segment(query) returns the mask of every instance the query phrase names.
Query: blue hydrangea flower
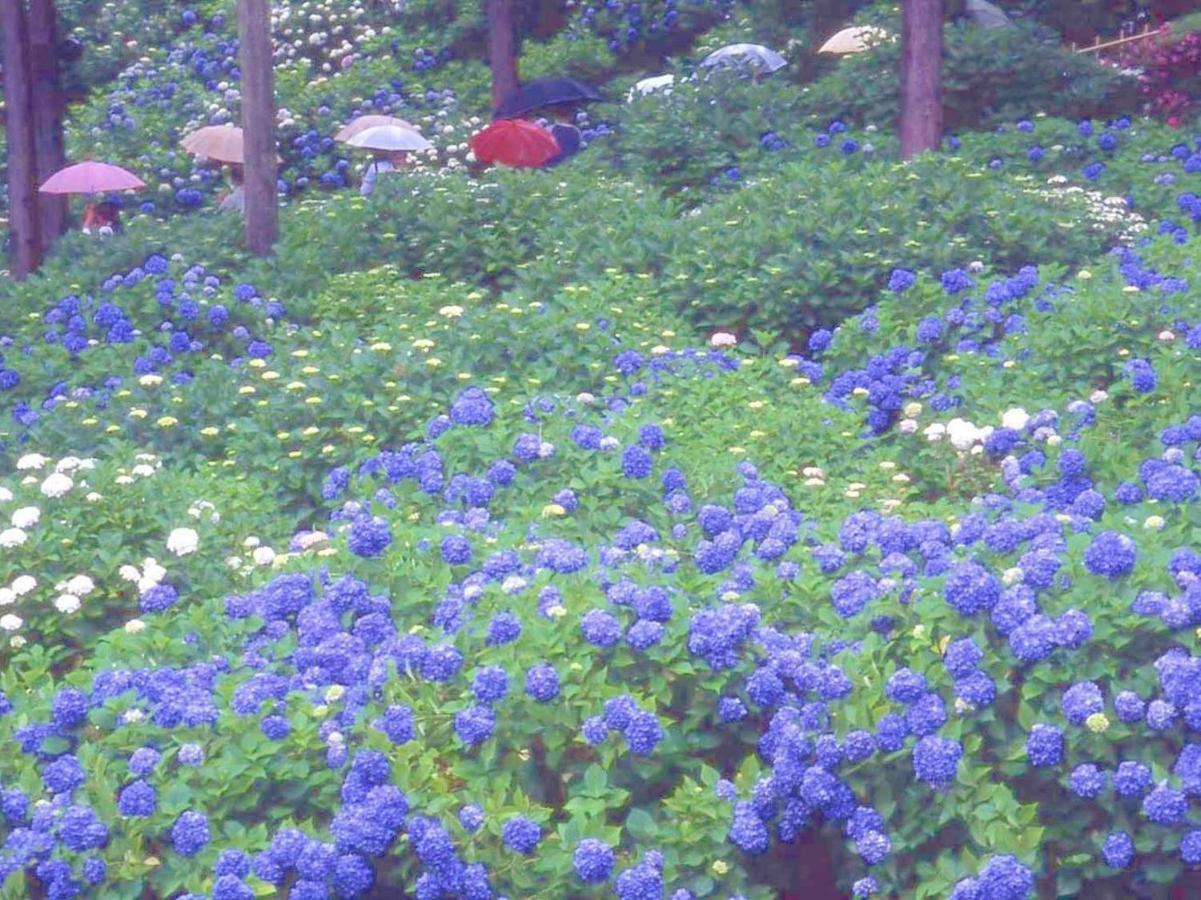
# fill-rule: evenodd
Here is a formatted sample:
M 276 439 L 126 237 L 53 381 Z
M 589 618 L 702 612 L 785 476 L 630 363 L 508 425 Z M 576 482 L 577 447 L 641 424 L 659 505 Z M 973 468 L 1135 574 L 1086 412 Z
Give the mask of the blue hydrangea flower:
M 1080 682 L 1070 687 L 1063 695 L 1061 707 L 1065 717 L 1071 723 L 1077 725 L 1083 725 L 1089 716 L 1104 711 L 1104 700 L 1100 689 L 1094 682 Z
M 944 590 L 944 596 L 947 602 L 963 616 L 972 616 L 979 612 L 992 609 L 1001 597 L 1001 585 L 994 575 L 987 569 L 975 562 L 962 562 L 953 567 L 947 575 Z
M 1115 790 L 1119 796 L 1130 798 L 1142 796 L 1150 787 L 1152 775 L 1149 767 L 1142 763 L 1135 761 L 1124 761 L 1118 767 L 1113 779 Z
M 963 750 L 961 745 L 955 740 L 928 735 L 919 739 L 914 748 L 912 758 L 916 778 L 937 788 L 948 786 L 954 779 Z
M 515 851 L 524 855 L 531 855 L 541 839 L 541 829 L 536 823 L 521 815 L 516 815 L 505 821 L 502 827 L 502 839 L 506 846 Z
M 1097 535 L 1087 549 L 1084 556 L 1084 563 L 1090 573 L 1115 580 L 1128 574 L 1133 570 L 1137 555 L 1137 548 L 1133 540 L 1126 535 L 1113 531 L 1104 531 Z
M 573 865 L 580 880 L 586 883 L 601 883 L 609 880 L 616 858 L 613 848 L 603 841 L 593 838 L 584 838 L 577 846 L 573 853 Z
M 1183 792 L 1168 787 L 1166 783 L 1162 783 L 1144 798 L 1142 809 L 1144 813 L 1151 822 L 1161 825 L 1175 825 L 1183 821 L 1188 812 L 1188 800 Z
M 209 824 L 206 815 L 195 811 L 186 811 L 179 816 L 172 828 L 171 835 L 172 843 L 175 850 L 183 856 L 193 856 L 200 852 L 208 843 L 210 839 Z
M 533 665 L 527 670 L 525 682 L 525 692 L 538 702 L 549 702 L 559 695 L 559 678 L 554 666 L 544 662 Z
M 1107 866 L 1117 869 L 1123 869 L 1129 866 L 1133 860 L 1135 852 L 1134 842 L 1126 832 L 1114 832 L 1107 836 L 1101 848 L 1101 858 Z
M 1039 723 L 1033 726 L 1027 737 L 1026 744 L 1027 756 L 1031 765 L 1037 767 L 1046 767 L 1058 765 L 1062 761 L 1064 746 L 1063 734 L 1061 730 L 1053 726 Z

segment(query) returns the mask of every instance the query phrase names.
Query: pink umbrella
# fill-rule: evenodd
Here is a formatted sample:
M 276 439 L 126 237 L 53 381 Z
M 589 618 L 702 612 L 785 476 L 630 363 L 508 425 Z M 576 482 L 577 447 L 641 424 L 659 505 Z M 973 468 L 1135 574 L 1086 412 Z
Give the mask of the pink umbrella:
M 53 194 L 91 194 L 117 191 L 141 189 L 145 187 L 144 182 L 123 168 L 102 162 L 87 161 L 65 167 L 52 175 L 38 188 L 41 192 Z

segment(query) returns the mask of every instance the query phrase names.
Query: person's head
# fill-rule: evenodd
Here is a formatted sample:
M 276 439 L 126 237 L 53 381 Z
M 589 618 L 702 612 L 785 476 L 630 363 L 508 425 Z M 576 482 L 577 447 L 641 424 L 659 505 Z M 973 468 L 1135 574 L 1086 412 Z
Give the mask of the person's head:
M 229 171 L 230 182 L 236 186 L 242 186 L 244 182 L 244 175 L 243 166 L 235 164 L 230 166 Z
M 95 205 L 95 215 L 104 222 L 110 223 L 115 223 L 119 216 L 119 208 L 117 204 L 111 201 L 104 201 Z
M 548 111 L 552 119 L 555 121 L 568 124 L 573 124 L 576 117 L 576 111 L 574 107 L 570 105 L 561 105 L 551 107 Z
M 390 163 L 395 166 L 399 166 L 407 164 L 408 160 L 408 152 L 401 150 L 396 150 L 388 153 L 387 158 Z

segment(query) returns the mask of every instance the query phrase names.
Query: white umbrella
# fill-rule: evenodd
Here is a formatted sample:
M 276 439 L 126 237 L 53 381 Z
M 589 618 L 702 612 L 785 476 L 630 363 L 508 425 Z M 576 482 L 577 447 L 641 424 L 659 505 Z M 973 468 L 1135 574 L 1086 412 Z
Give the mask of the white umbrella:
M 350 146 L 365 149 L 388 151 L 423 151 L 431 148 L 432 144 L 422 135 L 414 129 L 393 125 L 384 125 L 370 128 L 355 135 L 345 142 Z
M 768 72 L 774 72 L 786 66 L 788 61 L 777 52 L 758 44 L 740 43 L 723 47 L 709 54 L 699 65 L 705 67 L 748 65 L 766 70 Z
M 819 53 L 842 55 L 864 52 L 888 38 L 889 34 L 882 29 L 874 26 L 856 26 L 843 29 L 831 36 L 819 49 Z
M 341 142 L 346 142 L 357 134 L 375 126 L 391 125 L 418 130 L 415 126 L 405 120 L 393 116 L 372 114 L 357 117 L 343 127 L 335 134 L 334 139 Z
M 627 102 L 632 102 L 640 96 L 645 96 L 666 88 L 670 88 L 675 82 L 675 76 L 671 73 L 647 78 L 638 81 L 631 89 L 627 98 Z
M 1012 27 L 1012 22 L 1005 12 L 987 0 L 966 0 L 965 8 L 967 15 L 974 23 L 982 28 Z

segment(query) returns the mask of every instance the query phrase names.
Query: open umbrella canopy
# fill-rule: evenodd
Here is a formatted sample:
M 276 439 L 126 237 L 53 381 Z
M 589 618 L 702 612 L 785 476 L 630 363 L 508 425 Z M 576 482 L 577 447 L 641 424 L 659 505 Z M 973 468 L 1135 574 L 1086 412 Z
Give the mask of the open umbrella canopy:
M 243 163 L 243 132 L 239 126 L 205 126 L 187 135 L 181 142 L 181 146 L 191 155 L 220 162 L 235 163 Z
M 533 123 L 518 119 L 499 119 L 472 136 L 470 143 L 476 159 L 483 164 L 499 163 L 513 167 L 539 167 L 561 152 L 559 146 L 550 133 Z
M 658 91 L 664 91 L 675 84 L 675 76 L 671 73 L 643 79 L 635 83 L 628 94 L 627 101 L 631 102 L 641 96 L 649 95 Z
M 543 78 L 528 82 L 500 104 L 495 113 L 495 118 L 509 118 L 537 109 L 549 106 L 595 102 L 603 100 L 602 96 L 593 88 L 572 78 Z
M 57 194 L 89 194 L 128 190 L 137 190 L 145 187 L 144 182 L 123 168 L 103 162 L 86 161 L 65 167 L 52 175 L 38 188 L 42 193 Z
M 843 29 L 833 35 L 819 48 L 818 53 L 841 55 L 864 52 L 885 40 L 889 37 L 888 33 L 882 29 L 874 26 L 856 26 Z
M 418 129 L 407 121 L 397 117 L 385 115 L 373 115 L 359 116 L 340 129 L 335 135 L 335 140 L 342 142 L 347 142 L 352 138 L 364 131 L 380 126 L 394 126 L 416 130 Z
M 230 125 L 204 126 L 188 135 L 181 141 L 181 145 L 190 155 L 222 163 L 244 164 L 243 137 L 242 128 Z M 283 163 L 282 158 L 277 155 L 277 162 Z
M 787 65 L 787 60 L 777 52 L 758 44 L 741 43 L 725 46 L 711 53 L 699 64 L 704 68 L 745 65 L 771 72 L 775 72 Z
M 986 28 L 1010 27 L 1013 23 L 1003 10 L 986 0 L 966 0 L 965 9 L 967 17 L 979 27 Z
M 413 128 L 394 125 L 379 125 L 360 132 L 345 142 L 350 146 L 365 149 L 388 151 L 422 151 L 432 148 L 431 142 Z

